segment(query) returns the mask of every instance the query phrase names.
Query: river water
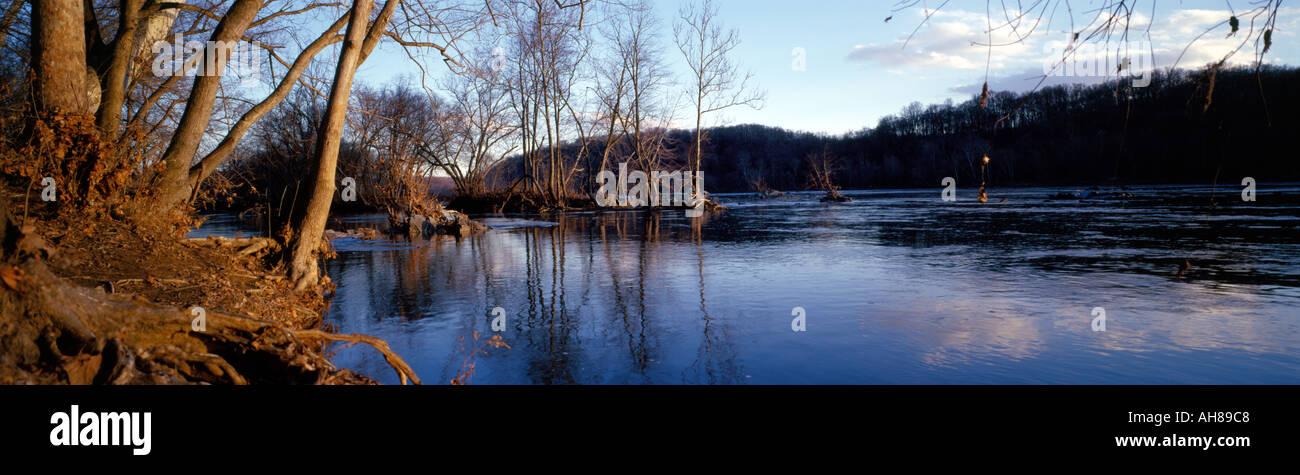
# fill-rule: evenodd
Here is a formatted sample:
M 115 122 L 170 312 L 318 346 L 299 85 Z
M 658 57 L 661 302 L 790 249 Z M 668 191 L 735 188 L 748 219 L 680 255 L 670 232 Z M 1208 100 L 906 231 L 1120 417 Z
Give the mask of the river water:
M 1257 202 L 1242 202 L 1240 188 L 1163 186 L 1130 188 L 1131 198 L 1120 200 L 1046 199 L 1075 189 L 1031 188 L 992 190 L 990 204 L 978 204 L 971 193 L 960 193 L 958 202 L 942 202 L 939 189 L 848 192 L 854 202 L 826 205 L 810 193 L 760 200 L 748 195 L 720 196 L 730 210 L 695 221 L 678 212 L 591 212 L 544 216 L 479 217 L 495 229 L 469 238 L 440 238 L 425 242 L 334 240 L 338 256 L 326 265 L 337 287 L 327 319 L 342 332 L 371 334 L 386 339 L 427 383 L 444 383 L 466 373 L 471 384 L 1149 384 L 1300 384 L 1300 186 L 1259 185 Z M 397 382 L 393 372 L 375 350 L 361 344 L 337 350 L 334 362 L 387 383 Z M 336 219 L 335 227 L 373 226 L 385 221 L 380 215 Z M 490 335 L 499 335 L 509 347 L 479 347 Z

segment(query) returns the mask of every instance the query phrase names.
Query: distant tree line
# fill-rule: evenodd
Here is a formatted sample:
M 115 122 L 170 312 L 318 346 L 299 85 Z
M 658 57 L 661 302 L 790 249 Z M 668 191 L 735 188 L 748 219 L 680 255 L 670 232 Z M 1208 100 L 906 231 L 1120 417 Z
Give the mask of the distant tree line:
M 989 185 L 1052 185 L 1177 183 L 1228 183 L 1249 175 L 1260 181 L 1300 180 L 1300 161 L 1295 150 L 1296 132 L 1300 130 L 1300 68 L 1266 66 L 1260 69 L 1230 68 L 1156 73 L 1149 87 L 1135 88 L 1123 82 L 1049 87 L 1030 93 L 992 92 L 981 109 L 979 96 L 958 104 L 910 105 L 898 114 L 885 117 L 875 127 L 835 136 L 750 124 L 715 128 L 705 131 L 703 162 L 706 188 L 712 192 L 739 192 L 766 189 L 796 190 L 808 188 L 812 167 L 808 158 L 826 152 L 837 158 L 832 180 L 842 188 L 937 186 L 944 177 L 955 177 L 959 183 L 978 184 L 980 159 L 990 156 Z M 686 129 L 666 132 L 666 156 L 659 165 L 686 167 L 695 135 Z M 498 183 L 521 175 L 518 157 L 511 157 L 494 172 Z M 562 147 L 564 156 L 576 156 L 577 143 Z

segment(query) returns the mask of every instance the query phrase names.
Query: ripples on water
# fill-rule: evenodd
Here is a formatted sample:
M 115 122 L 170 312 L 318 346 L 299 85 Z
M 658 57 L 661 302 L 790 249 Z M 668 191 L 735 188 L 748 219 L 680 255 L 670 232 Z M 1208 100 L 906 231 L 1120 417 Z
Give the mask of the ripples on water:
M 384 337 L 428 383 L 447 382 L 463 368 L 474 331 L 488 336 L 494 306 L 507 311 L 506 348 L 474 357 L 472 383 L 696 384 L 1099 383 L 1300 383 L 1300 187 L 1261 187 L 1256 203 L 1240 203 L 1238 188 L 1220 189 L 1212 209 L 1209 188 L 1151 187 L 1133 189 L 1138 198 L 1125 201 L 1044 200 L 1061 189 L 994 190 L 985 206 L 964 195 L 955 203 L 942 203 L 936 190 L 856 192 L 852 204 L 822 204 L 810 193 L 759 201 L 745 195 L 723 196 L 732 209 L 694 224 L 679 212 L 572 213 L 541 222 L 509 217 L 485 220 L 496 229 L 478 236 L 421 242 L 336 240 L 338 255 L 327 267 L 338 286 L 328 318 L 342 330 Z M 396 380 L 380 355 L 365 347 L 339 350 L 336 363 L 390 383 Z M 807 332 L 791 331 L 792 308 L 806 308 Z M 1107 332 L 1092 332 L 1092 308 L 1106 309 Z M 342 227 L 382 222 L 382 216 L 345 219 Z M 1174 278 L 1185 259 L 1193 266 L 1180 280 Z

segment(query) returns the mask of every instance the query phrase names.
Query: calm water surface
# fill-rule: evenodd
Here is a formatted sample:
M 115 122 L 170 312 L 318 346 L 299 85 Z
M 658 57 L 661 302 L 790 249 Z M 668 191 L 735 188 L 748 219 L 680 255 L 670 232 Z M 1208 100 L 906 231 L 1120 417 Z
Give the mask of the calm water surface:
M 722 196 L 730 211 L 693 223 L 680 212 L 613 212 L 482 219 L 496 229 L 481 235 L 424 242 L 335 240 L 338 256 L 327 265 L 338 286 L 328 318 L 343 332 L 372 334 L 386 339 L 428 383 L 445 383 L 472 364 L 473 384 L 897 384 L 1068 383 L 1091 384 L 1204 383 L 1300 383 L 1300 186 L 1261 186 L 1256 203 L 1241 203 L 1239 188 L 1219 188 L 1214 209 L 1209 188 L 1147 187 L 1130 189 L 1138 198 L 1125 201 L 1045 200 L 1062 189 L 995 189 L 985 206 L 964 193 L 956 203 L 942 203 L 937 190 L 851 192 L 855 202 L 824 205 L 808 194 L 759 201 L 745 195 Z M 388 383 L 397 381 L 381 356 L 367 346 L 339 349 L 334 362 Z M 505 347 L 472 356 L 474 334 L 487 338 L 496 306 L 506 313 Z M 336 227 L 378 225 L 383 216 L 343 218 Z M 791 331 L 794 307 L 806 310 L 806 332 Z M 1093 308 L 1106 310 L 1106 332 L 1092 331 Z M 1185 260 L 1192 266 L 1182 278 L 1174 278 Z

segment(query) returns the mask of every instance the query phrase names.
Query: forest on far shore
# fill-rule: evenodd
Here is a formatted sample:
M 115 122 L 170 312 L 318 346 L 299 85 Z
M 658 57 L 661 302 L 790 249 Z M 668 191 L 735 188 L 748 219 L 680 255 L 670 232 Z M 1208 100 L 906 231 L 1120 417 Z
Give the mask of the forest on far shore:
M 836 136 L 751 124 L 709 129 L 703 155 L 706 188 L 711 192 L 744 192 L 767 188 L 787 191 L 808 189 L 813 159 L 831 161 L 835 183 L 843 189 L 938 186 L 943 177 L 955 177 L 959 183 L 978 184 L 982 155 L 990 156 L 989 185 L 1075 185 L 1165 183 L 1230 183 L 1248 175 L 1264 182 L 1300 180 L 1300 162 L 1293 146 L 1300 126 L 1300 68 L 1266 66 L 1258 71 L 1248 68 L 1214 70 L 1158 72 L 1147 88 L 1132 88 L 1123 83 L 1047 87 L 1031 93 L 992 92 L 983 110 L 978 96 L 959 104 L 910 105 L 898 114 L 883 118 L 876 127 Z M 676 129 L 666 133 L 675 162 L 683 163 L 692 132 Z M 496 183 L 507 183 L 522 172 L 518 156 L 498 165 Z M 565 146 L 565 156 L 576 156 L 576 143 Z M 1208 87 L 1213 87 L 1212 103 L 1207 104 Z M 1005 119 L 994 131 L 993 124 L 1003 115 Z

